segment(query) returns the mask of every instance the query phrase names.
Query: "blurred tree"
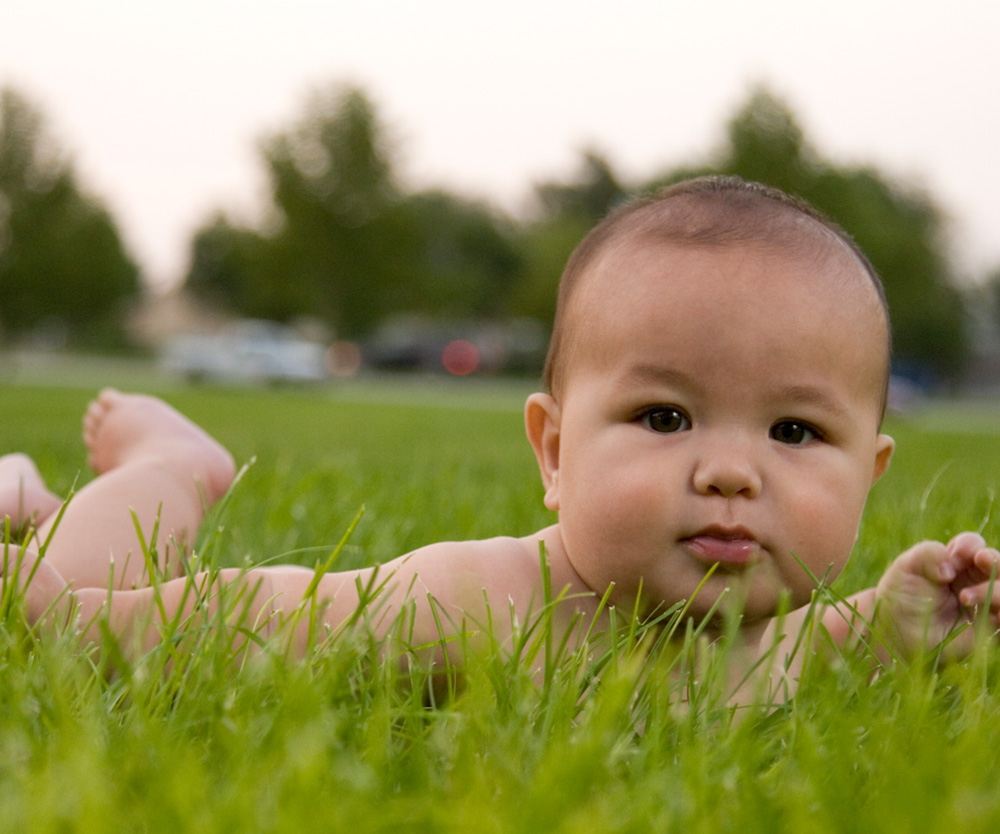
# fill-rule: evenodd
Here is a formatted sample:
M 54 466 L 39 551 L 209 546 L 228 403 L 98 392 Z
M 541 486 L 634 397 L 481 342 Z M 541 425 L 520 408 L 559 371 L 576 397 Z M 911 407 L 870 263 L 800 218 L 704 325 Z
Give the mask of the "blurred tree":
M 0 90 L 0 324 L 5 332 L 16 337 L 43 329 L 60 331 L 70 343 L 101 344 L 122 342 L 121 314 L 124 303 L 139 292 L 139 270 L 125 252 L 113 220 L 99 201 L 80 192 L 71 164 L 52 139 L 42 115 L 25 98 L 9 88 Z
M 187 283 L 194 292 L 243 314 L 282 320 L 305 314 L 323 317 L 343 336 L 363 335 L 394 311 L 419 311 L 435 316 L 488 317 L 502 313 L 520 262 L 507 220 L 483 204 L 436 190 L 407 196 L 397 184 L 391 145 L 369 99 L 357 88 L 336 88 L 312 97 L 304 115 L 292 129 L 269 138 L 261 146 L 271 185 L 270 217 L 263 232 L 238 227 L 217 214 L 194 237 Z
M 627 196 L 627 192 L 606 157 L 593 149 L 587 149 L 583 152 L 578 172 L 574 180 L 567 182 L 548 181 L 538 184 L 535 189 L 535 197 L 541 208 L 543 217 L 550 218 L 569 215 L 585 221 L 589 227 L 594 225 Z
M 271 280 L 268 266 L 274 255 L 272 242 L 259 233 L 233 224 L 222 212 L 218 212 L 196 232 L 192 241 L 187 286 L 194 294 L 218 308 L 238 311 L 245 316 L 285 320 L 308 308 L 310 300 L 297 284 Z
M 893 182 L 872 168 L 839 167 L 826 160 L 809 144 L 789 107 L 765 88 L 756 88 L 728 124 L 727 142 L 714 164 L 672 171 L 649 184 L 648 190 L 697 174 L 724 173 L 764 182 L 806 199 L 841 225 L 868 256 L 883 280 L 892 315 L 896 363 L 944 378 L 955 379 L 970 352 L 962 296 L 951 268 L 944 238 L 942 213 L 928 195 Z
M 300 119 L 289 131 L 266 138 L 261 148 L 269 179 L 272 200 L 264 232 L 238 228 L 218 214 L 195 235 L 187 283 L 197 294 L 223 302 L 239 313 L 281 320 L 305 314 L 323 318 L 344 335 L 356 335 L 370 329 L 411 282 L 412 263 L 408 255 L 416 244 L 395 179 L 391 149 L 369 99 L 357 88 L 336 88 L 313 95 Z
M 277 264 L 284 272 L 281 278 L 312 299 L 312 312 L 332 322 L 341 333 L 352 335 L 366 331 L 378 318 L 407 265 L 398 256 L 397 238 L 407 230 L 399 228 L 397 207 L 401 196 L 396 186 L 390 147 L 370 101 L 359 89 L 349 88 L 315 95 L 303 119 L 290 132 L 272 137 L 264 146 L 280 231 L 275 240 L 281 252 Z
M 748 100 L 731 119 L 727 127 L 728 151 L 721 168 L 727 173 L 736 173 L 744 178 L 769 184 L 793 194 L 821 168 L 822 164 L 813 148 L 808 144 L 792 113 L 786 105 L 764 88 L 757 88 L 751 94 Z
M 536 319 L 550 326 L 554 318 L 559 281 L 569 255 L 589 230 L 590 225 L 579 216 L 566 215 L 536 218 L 522 228 L 519 243 L 523 266 L 511 300 L 511 311 L 519 316 Z
M 606 157 L 590 149 L 583 152 L 577 172 L 567 181 L 547 181 L 535 186 L 535 216 L 518 226 L 483 204 L 440 191 L 406 195 L 397 182 L 391 145 L 369 99 L 357 88 L 335 88 L 314 96 L 301 119 L 290 130 L 271 137 L 261 146 L 273 193 L 269 219 L 260 230 L 240 228 L 217 215 L 195 237 L 188 281 L 191 288 L 245 314 L 285 319 L 306 313 L 326 319 L 342 336 L 363 335 L 394 311 L 420 311 L 438 317 L 525 315 L 551 322 L 559 276 L 571 250 L 593 225 L 627 197 L 629 190 Z M 669 171 L 638 192 L 701 173 L 730 173 L 766 182 L 809 200 L 853 235 L 883 278 L 892 311 L 897 360 L 949 378 L 959 372 L 968 350 L 966 319 L 946 254 L 941 213 L 926 194 L 895 184 L 873 169 L 834 166 L 813 149 L 787 105 L 764 88 L 754 90 L 728 123 L 725 144 L 711 163 Z
M 433 315 L 454 318 L 499 318 L 507 313 L 512 289 L 522 266 L 522 257 L 516 246 L 513 224 L 483 203 L 463 199 L 444 191 L 437 190 L 416 194 L 406 200 L 406 210 L 418 243 L 414 264 L 417 273 L 411 307 Z
M 567 181 L 545 181 L 535 185 L 534 196 L 537 209 L 534 218 L 522 227 L 519 244 L 523 265 L 510 307 L 516 314 L 551 322 L 554 315 L 558 282 L 569 255 L 585 234 L 617 205 L 627 199 L 628 191 L 605 156 L 592 149 L 585 149 L 582 154 L 575 176 Z
M 994 332 L 1000 335 L 1000 265 L 997 265 L 986 275 L 980 288 L 980 305 L 983 311 L 989 319 L 987 325 Z

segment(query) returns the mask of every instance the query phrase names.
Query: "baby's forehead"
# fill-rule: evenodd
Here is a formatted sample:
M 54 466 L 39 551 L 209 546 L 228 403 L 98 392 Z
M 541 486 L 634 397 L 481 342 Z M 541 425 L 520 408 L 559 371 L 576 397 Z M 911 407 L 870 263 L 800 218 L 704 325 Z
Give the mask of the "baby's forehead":
M 698 274 L 706 263 L 724 262 L 725 277 L 734 290 L 748 287 L 768 292 L 768 276 L 755 269 L 742 269 L 740 264 L 767 261 L 781 264 L 783 272 L 795 274 L 803 289 L 815 291 L 816 304 L 828 303 L 831 293 L 846 306 L 860 304 L 878 312 L 877 318 L 887 320 L 880 291 L 865 267 L 838 238 L 821 234 L 808 239 L 759 239 L 705 243 L 697 241 L 679 240 L 656 234 L 632 234 L 609 242 L 595 258 L 580 279 L 576 295 L 599 301 L 621 292 L 627 285 L 638 264 L 650 265 L 662 275 L 662 292 L 675 292 L 681 286 L 696 293 L 700 288 Z M 780 307 L 782 299 L 777 293 L 771 298 L 776 308 Z M 713 285 L 712 293 L 719 289 Z
M 801 340 L 819 342 L 829 338 L 829 327 L 851 332 L 862 354 L 858 359 L 866 377 L 871 373 L 876 389 L 872 393 L 884 400 L 889 368 L 889 325 L 883 302 L 866 269 L 838 239 L 821 237 L 810 245 L 789 245 L 782 241 L 734 241 L 712 245 L 667 240 L 653 235 L 631 236 L 611 243 L 595 258 L 584 275 L 569 311 L 567 371 L 591 350 L 584 349 L 587 342 L 613 352 L 652 329 L 672 327 L 678 313 L 692 318 L 738 316 L 740 300 L 773 308 L 773 317 L 755 321 L 761 335 L 785 327 L 786 316 L 802 314 L 803 304 L 814 312 L 808 316 L 815 326 L 799 333 Z M 650 304 L 641 307 L 628 323 L 615 314 L 615 299 L 631 292 L 637 281 Z M 594 334 L 603 332 L 606 337 L 594 343 Z M 656 303 L 656 298 L 671 300 L 667 306 Z M 850 345 L 843 350 L 854 355 Z
M 657 244 L 710 251 L 745 251 L 750 254 L 764 253 L 802 263 L 809 272 L 831 276 L 838 273 L 862 278 L 862 284 L 884 300 L 880 282 L 864 255 L 844 232 L 821 216 L 799 204 L 760 198 L 751 193 L 724 194 L 685 194 L 640 206 L 611 223 L 592 249 L 593 261 L 607 263 L 630 253 Z

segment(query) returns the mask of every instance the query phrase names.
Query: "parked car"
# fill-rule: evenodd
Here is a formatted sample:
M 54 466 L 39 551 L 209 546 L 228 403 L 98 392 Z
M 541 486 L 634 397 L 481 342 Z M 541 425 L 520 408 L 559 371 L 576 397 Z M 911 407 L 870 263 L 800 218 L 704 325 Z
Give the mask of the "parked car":
M 243 320 L 215 335 L 180 335 L 168 341 L 161 359 L 165 368 L 190 379 L 262 383 L 283 382 L 312 382 L 327 379 L 326 345 L 301 339 L 292 329 L 277 323 L 258 320 Z

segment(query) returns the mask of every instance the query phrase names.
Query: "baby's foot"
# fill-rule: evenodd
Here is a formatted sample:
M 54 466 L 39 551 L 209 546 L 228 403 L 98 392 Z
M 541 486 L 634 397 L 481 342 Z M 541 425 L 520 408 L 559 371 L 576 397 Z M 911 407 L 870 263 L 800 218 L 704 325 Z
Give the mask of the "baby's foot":
M 30 520 L 39 523 L 58 509 L 62 502 L 60 498 L 48 490 L 34 463 L 27 455 L 16 453 L 0 456 L 0 522 L 6 517 L 10 518 L 12 527 L 17 529 Z
M 104 389 L 89 407 L 83 420 L 84 440 L 90 454 L 89 461 L 91 468 L 100 474 L 137 460 L 153 460 L 185 477 L 190 474 L 199 485 L 209 506 L 219 500 L 228 489 L 235 475 L 234 460 L 225 448 L 195 424 L 161 400 L 151 396 L 121 393 L 113 389 Z

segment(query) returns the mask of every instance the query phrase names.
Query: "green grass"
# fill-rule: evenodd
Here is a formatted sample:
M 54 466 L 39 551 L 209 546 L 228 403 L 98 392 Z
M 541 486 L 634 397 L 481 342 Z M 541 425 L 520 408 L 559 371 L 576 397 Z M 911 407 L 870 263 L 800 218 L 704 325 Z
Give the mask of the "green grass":
M 957 667 L 890 670 L 870 681 L 864 656 L 813 668 L 792 706 L 736 723 L 714 701 L 710 667 L 687 679 L 696 706 L 678 711 L 678 678 L 667 671 L 681 654 L 650 646 L 650 630 L 606 660 L 603 676 L 579 696 L 596 659 L 567 657 L 544 686 L 537 686 L 521 663 L 492 654 L 473 660 L 461 694 L 429 710 L 416 687 L 403 686 L 365 639 L 346 639 L 295 664 L 269 651 L 248 663 L 210 628 L 187 636 L 182 665 L 165 648 L 109 674 L 110 650 L 82 653 L 72 635 L 40 637 L 27 631 L 15 610 L 0 611 L 0 831 L 259 831 L 350 830 L 770 832 L 783 831 L 995 831 L 1000 823 L 1000 697 L 996 696 L 1000 655 L 985 649 Z M 220 566 L 273 559 L 310 565 L 330 553 L 362 506 L 365 511 L 342 556 L 343 567 L 380 562 L 430 541 L 529 532 L 550 522 L 522 427 L 518 386 L 422 389 L 394 383 L 308 393 L 173 388 L 167 398 L 223 441 L 242 463 L 255 459 L 224 512 L 203 530 L 203 544 Z M 964 410 L 937 409 L 888 427 L 898 440 L 897 460 L 871 497 L 854 559 L 836 588 L 847 593 L 873 581 L 893 555 L 922 537 L 942 538 L 969 527 L 1000 541 L 993 498 L 1000 480 L 1000 420 Z M 86 477 L 77 425 L 91 390 L 0 385 L 0 450 L 27 450 L 59 491 Z

